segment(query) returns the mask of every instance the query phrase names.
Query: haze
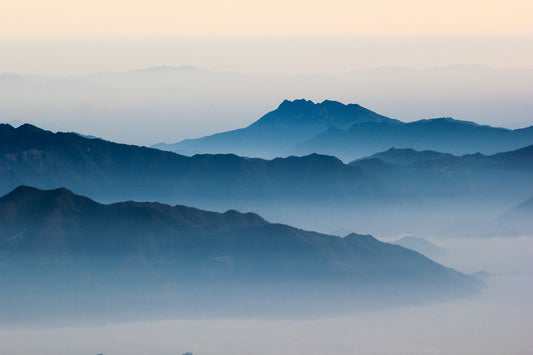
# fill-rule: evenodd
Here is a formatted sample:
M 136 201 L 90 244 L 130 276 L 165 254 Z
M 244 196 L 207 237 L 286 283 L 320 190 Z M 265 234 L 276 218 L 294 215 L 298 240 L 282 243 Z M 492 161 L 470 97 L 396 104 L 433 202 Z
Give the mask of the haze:
M 120 355 L 153 354 L 181 354 L 188 351 L 202 355 L 228 355 L 250 353 L 263 355 L 275 353 L 292 354 L 455 354 L 459 353 L 480 354 L 522 354 L 533 346 L 530 336 L 533 325 L 532 302 L 533 296 L 531 267 L 532 239 L 528 237 L 460 240 L 456 239 L 440 239 L 435 242 L 444 247 L 448 254 L 436 260 L 465 272 L 487 270 L 491 276 L 486 279 L 487 287 L 483 294 L 473 299 L 360 313 L 317 319 L 286 318 L 282 319 L 192 319 L 86 324 L 61 324 L 51 327 L 41 325 L 0 328 L 3 353 L 15 355 L 35 353 L 65 355 L 74 353 L 91 355 L 99 353 Z
M 482 125 L 514 129 L 533 126 L 533 1 L 322 0 L 260 1 L 21 0 L 2 3 L 0 14 L 0 186 L 3 190 L 0 200 L 0 354 L 108 355 L 185 354 L 203 355 L 270 354 L 525 354 L 533 350 L 533 231 L 530 217 L 533 210 L 533 127 L 512 132 Z M 190 143 L 191 150 L 172 153 L 138 147 L 179 141 L 246 127 L 273 110 L 280 111 L 259 122 L 252 134 L 245 130 Z M 443 117 L 477 122 L 480 126 L 448 119 L 424 121 L 413 125 L 401 123 Z M 395 140 L 404 145 L 367 152 Z M 263 159 L 252 159 L 258 147 L 267 150 Z M 56 135 L 44 130 L 78 133 Z

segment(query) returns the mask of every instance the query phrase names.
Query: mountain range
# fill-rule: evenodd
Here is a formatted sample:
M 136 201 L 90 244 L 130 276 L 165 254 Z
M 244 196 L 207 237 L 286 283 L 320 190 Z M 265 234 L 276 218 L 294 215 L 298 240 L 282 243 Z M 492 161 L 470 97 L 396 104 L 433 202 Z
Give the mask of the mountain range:
M 42 190 L 26 186 L 20 186 L 0 199 L 0 292 L 0 315 L 4 322 L 36 321 L 42 319 L 48 322 L 83 318 L 96 320 L 181 317 L 218 315 L 304 317 L 394 306 L 469 296 L 478 292 L 482 284 L 472 277 L 443 266 L 418 253 L 400 246 L 381 242 L 372 236 L 352 233 L 342 237 L 307 231 L 282 224 L 270 223 L 254 213 L 241 213 L 231 209 L 221 214 L 180 205 L 172 206 L 160 203 L 127 201 L 103 205 L 66 189 Z
M 5 193 L 21 184 L 43 188 L 66 187 L 102 201 L 117 201 L 126 199 L 149 200 L 176 203 L 197 203 L 201 201 L 219 201 L 226 206 L 233 206 L 237 201 L 246 200 L 283 201 L 316 199 L 342 201 L 347 202 L 371 196 L 379 196 L 384 194 L 379 186 L 366 177 L 358 168 L 346 165 L 336 158 L 314 154 L 304 157 L 293 157 L 269 160 L 241 158 L 235 155 L 198 155 L 190 157 L 150 148 L 115 143 L 98 139 L 89 139 L 74 133 L 54 133 L 26 124 L 16 128 L 5 124 L 0 126 L 0 192 Z
M 418 252 L 427 256 L 432 257 L 437 257 L 446 254 L 446 250 L 436 245 L 432 242 L 425 238 L 421 237 L 409 236 L 405 236 L 393 242 L 393 243 Z
M 366 122 L 388 122 L 395 125 L 401 122 L 382 116 L 355 104 L 345 105 L 335 101 L 327 100 L 319 104 L 304 99 L 291 101 L 286 100 L 282 102 L 276 110 L 268 113 L 248 127 L 201 138 L 185 140 L 175 144 L 155 144 L 155 148 L 174 151 L 185 154 L 208 153 L 233 153 L 238 155 L 271 158 L 278 156 L 286 156 L 298 143 L 307 141 L 311 139 L 332 127 L 337 127 L 341 129 L 347 129 L 355 124 Z
M 34 320 L 40 317 L 54 320 L 80 317 L 104 319 L 118 315 L 123 319 L 131 317 L 158 317 L 225 314 L 230 315 L 290 315 L 307 316 L 326 313 L 415 303 L 469 296 L 479 291 L 482 284 L 472 277 L 443 266 L 418 253 L 400 246 L 381 242 L 369 235 L 351 234 L 341 237 L 302 230 L 287 225 L 270 223 L 254 213 L 241 213 L 234 210 L 218 213 L 178 205 L 174 206 L 151 202 L 122 202 L 104 205 L 65 189 L 43 190 L 21 185 L 0 199 L 0 278 L 3 286 L 0 290 L 0 314 L 4 321 Z
M 344 228 L 391 233 L 398 227 L 402 232 L 416 234 L 435 233 L 435 223 L 443 223 L 442 213 L 464 219 L 476 215 L 481 217 L 501 214 L 526 196 L 533 195 L 531 183 L 533 176 L 533 146 L 493 155 L 473 154 L 458 156 L 440 152 L 392 149 L 346 164 L 335 157 L 315 154 L 299 157 L 278 158 L 271 160 L 239 157 L 231 154 L 197 155 L 190 157 L 150 148 L 115 143 L 98 139 L 89 139 L 74 133 L 53 133 L 25 123 L 17 128 L 5 124 L 0 126 L 0 193 L 7 193 L 21 184 L 47 189 L 65 187 L 102 202 L 134 200 L 182 204 L 219 211 L 234 208 L 258 212 L 272 220 L 304 226 L 330 233 Z M 436 230 L 446 234 L 445 225 Z M 324 220 L 328 225 L 314 224 Z M 413 226 L 425 226 L 414 231 Z
M 155 144 L 155 148 L 173 151 L 188 155 L 202 153 L 233 153 L 237 155 L 270 158 L 278 156 L 303 155 L 314 153 L 336 156 L 344 161 L 373 154 L 393 147 L 420 150 L 433 150 L 457 154 L 479 153 L 490 154 L 520 148 L 533 143 L 533 127 L 513 130 L 479 125 L 473 122 L 463 121 L 447 118 L 426 119 L 406 123 L 380 115 L 356 104 L 345 105 L 339 102 L 327 100 L 320 103 L 304 100 L 285 101 L 275 110 L 266 114 L 248 127 L 195 139 L 189 139 L 173 144 Z
M 533 197 L 525 201 L 524 201 L 510 209 L 505 213 L 498 219 L 497 223 L 500 228 L 504 228 L 504 232 L 511 234 L 526 235 L 530 235 L 533 230 Z
M 526 193 L 533 193 L 530 182 L 533 178 L 533 144 L 517 150 L 488 155 L 478 153 L 459 156 L 431 151 L 418 152 L 411 149 L 400 149 L 392 148 L 384 152 L 378 153 L 366 158 L 354 160 L 349 165 L 360 168 L 366 175 L 371 176 L 385 188 L 398 193 L 413 194 L 420 196 L 463 196 L 508 197 L 515 199 Z
M 132 265 L 175 265 L 177 272 L 184 272 L 183 265 L 188 273 L 212 275 L 227 273 L 232 277 L 241 276 L 264 280 L 273 278 L 280 279 L 287 277 L 341 279 L 356 281 L 410 280 L 425 281 L 437 279 L 468 282 L 467 277 L 437 264 L 417 253 L 398 246 L 381 242 L 369 235 L 350 234 L 343 238 L 297 229 L 286 225 L 269 223 L 254 213 L 240 213 L 234 210 L 218 213 L 188 207 L 142 202 L 123 202 L 106 205 L 100 204 L 86 197 L 76 195 L 66 189 L 42 190 L 22 185 L 0 199 L 0 253 L 4 261 L 14 256 L 25 256 L 43 263 L 76 263 L 80 260 L 96 260 L 103 256 L 125 260 Z
M 423 118 L 448 116 L 510 127 L 522 127 L 530 122 L 533 109 L 533 69 L 505 70 L 479 66 L 457 65 L 422 69 L 392 67 L 327 75 L 299 75 L 255 74 L 239 72 L 218 72 L 190 66 L 141 68 L 122 72 L 107 72 L 76 76 L 39 76 L 30 74 L 0 73 L 0 117 L 9 122 L 29 122 L 45 129 L 84 132 L 113 141 L 128 142 L 139 145 L 149 145 L 159 142 L 176 142 L 185 139 L 247 126 L 265 113 L 273 110 L 285 99 L 309 98 L 318 103 L 328 97 L 337 98 L 343 102 L 356 102 L 386 116 L 408 121 Z M 346 160 L 356 159 L 357 155 L 350 155 Z M 392 145 L 379 150 L 389 149 Z

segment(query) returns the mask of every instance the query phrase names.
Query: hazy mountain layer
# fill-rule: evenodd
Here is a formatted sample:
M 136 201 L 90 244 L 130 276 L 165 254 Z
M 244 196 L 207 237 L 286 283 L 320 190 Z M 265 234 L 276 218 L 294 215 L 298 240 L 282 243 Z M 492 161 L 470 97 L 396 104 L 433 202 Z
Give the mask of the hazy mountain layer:
M 149 148 L 114 143 L 97 139 L 88 139 L 72 133 L 54 133 L 29 125 L 23 125 L 15 129 L 8 125 L 0 125 L 0 193 L 6 193 L 20 184 L 30 185 L 42 188 L 66 187 L 100 200 L 155 200 L 176 203 L 188 203 L 202 201 L 218 201 L 228 206 L 234 206 L 236 201 L 260 200 L 269 201 L 313 200 L 345 202 L 363 199 L 373 196 L 386 196 L 386 192 L 363 174 L 358 168 L 346 165 L 336 158 L 314 154 L 306 157 L 294 157 L 273 160 L 247 159 L 232 155 L 199 155 L 188 157 Z
M 405 236 L 394 242 L 393 243 L 418 252 L 422 254 L 426 255 L 430 257 L 440 256 L 446 253 L 446 250 L 436 245 L 430 241 L 426 239 L 421 237 L 409 236 Z
M 393 147 L 400 148 L 410 148 L 418 150 L 434 150 L 456 154 L 477 153 L 492 154 L 503 151 L 516 149 L 533 143 L 533 127 L 512 130 L 487 126 L 481 126 L 472 122 L 460 121 L 449 118 L 439 118 L 399 124 L 391 124 L 387 122 L 368 122 L 355 124 L 346 130 L 332 128 L 310 140 L 299 145 L 294 151 L 303 154 L 309 151 L 319 152 L 323 154 L 334 155 L 342 159 L 349 159 L 353 157 L 368 155 Z
M 153 316 L 213 314 L 260 314 L 266 310 L 285 313 L 318 314 L 326 311 L 401 304 L 469 295 L 476 291 L 480 285 L 475 279 L 438 264 L 418 253 L 396 245 L 381 242 L 369 235 L 350 234 L 342 238 L 303 230 L 280 224 L 272 224 L 252 213 L 243 214 L 235 211 L 215 213 L 182 206 L 173 206 L 156 203 L 125 202 L 103 205 L 65 189 L 43 190 L 21 186 L 0 199 L 0 263 L 2 284 L 0 310 L 3 319 L 16 320 L 41 318 L 54 319 L 87 313 L 89 318 L 109 316 L 127 311 L 130 316 L 143 312 Z
M 327 100 L 321 103 L 317 104 L 307 100 L 300 100 L 290 101 L 284 100 L 277 109 L 267 114 L 246 128 L 221 133 L 197 139 L 190 139 L 174 144 L 155 144 L 155 148 L 174 151 L 187 154 L 206 153 L 232 153 L 240 155 L 271 158 L 278 156 L 285 156 L 293 149 L 296 144 L 309 140 L 331 127 L 336 127 L 340 129 L 346 129 L 357 123 L 368 122 L 387 122 L 394 124 L 401 122 L 377 114 L 356 104 L 347 105 L 337 102 Z
M 185 140 L 174 144 L 158 144 L 153 147 L 186 154 L 207 153 L 234 153 L 240 155 L 262 157 L 287 156 L 291 154 L 304 155 L 314 153 L 332 155 L 347 160 L 372 154 L 392 147 L 422 150 L 434 150 L 456 154 L 477 153 L 493 154 L 502 151 L 516 149 L 533 143 L 533 127 L 513 130 L 479 125 L 472 122 L 455 120 L 451 118 L 428 119 L 405 123 L 379 115 L 358 105 L 345 105 L 338 102 L 326 100 L 320 104 L 305 100 L 285 101 L 275 110 L 270 112 L 248 127 L 201 138 Z
M 360 229 L 370 233 L 404 233 L 434 236 L 434 232 L 447 235 L 465 231 L 465 227 L 447 229 L 453 218 L 470 219 L 472 215 L 478 220 L 471 223 L 472 231 L 487 227 L 486 219 L 496 218 L 527 196 L 533 195 L 531 183 L 533 179 L 533 154 L 531 146 L 514 151 L 489 156 L 480 154 L 457 156 L 442 153 L 395 149 L 347 164 L 333 157 L 314 154 L 303 157 L 278 158 L 273 160 L 249 159 L 231 155 L 198 155 L 189 157 L 149 148 L 85 138 L 73 133 L 52 133 L 30 125 L 23 125 L 17 128 L 7 125 L 0 125 L 0 193 L 6 193 L 21 184 L 47 189 L 65 187 L 102 202 L 130 200 L 158 201 L 174 204 L 183 204 L 222 211 L 231 208 L 259 212 L 270 219 L 330 233 Z
M 257 215 L 251 213 L 243 214 L 233 210 L 222 213 L 210 212 L 182 206 L 173 206 L 156 203 L 125 202 L 103 205 L 65 189 L 43 190 L 21 186 L 0 199 L 0 213 L 3 217 L 0 223 L 1 249 L 3 257 L 27 255 L 45 263 L 72 262 L 84 257 L 124 257 L 133 264 L 179 264 L 185 261 L 194 264 L 197 271 L 203 267 L 211 269 L 270 278 L 281 278 L 285 275 L 316 278 L 346 278 L 352 280 L 372 280 L 429 279 L 441 277 L 460 278 L 460 275 L 440 266 L 419 254 L 394 245 L 383 243 L 368 235 L 351 234 L 343 238 L 305 231 L 285 225 L 269 223 Z M 241 269 L 244 264 L 249 267 Z
M 501 217 L 498 221 L 501 228 L 503 228 L 507 233 L 518 234 L 530 235 L 533 231 L 533 197 L 525 201 L 512 208 L 504 214 Z
M 360 168 L 364 173 L 372 177 L 390 191 L 401 194 L 431 197 L 439 196 L 443 197 L 487 196 L 492 196 L 496 198 L 516 198 L 525 193 L 530 193 L 532 188 L 530 183 L 533 178 L 533 145 L 513 151 L 500 153 L 492 155 L 473 154 L 458 156 L 430 151 L 419 152 L 408 149 L 393 149 L 365 158 L 353 161 L 349 165 Z

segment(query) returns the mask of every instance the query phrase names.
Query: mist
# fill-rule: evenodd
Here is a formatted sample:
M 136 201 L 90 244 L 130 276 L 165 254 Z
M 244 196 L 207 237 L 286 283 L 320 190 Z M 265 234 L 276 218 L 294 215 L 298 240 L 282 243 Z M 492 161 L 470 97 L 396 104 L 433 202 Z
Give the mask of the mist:
M 89 41 L 3 41 L 1 46 L 0 85 L 0 114 L 6 122 L 17 124 L 27 122 L 56 131 L 73 131 L 125 143 L 151 145 L 161 142 L 169 143 L 247 126 L 278 106 L 283 100 L 304 98 L 320 102 L 326 99 L 359 104 L 383 115 L 406 121 L 437 117 L 448 117 L 510 128 L 524 127 L 530 122 L 533 102 L 533 73 L 529 60 L 533 49 L 530 37 L 496 38 L 452 38 L 430 39 L 405 37 L 394 40 L 381 38 L 309 39 L 253 39 Z M 40 58 L 38 63 L 32 60 L 36 56 Z
M 454 354 L 458 353 L 481 354 L 526 354 L 533 345 L 530 336 L 533 325 L 533 275 L 532 271 L 533 239 L 529 236 L 512 238 L 507 237 L 458 239 L 430 239 L 448 252 L 439 261 L 464 272 L 485 271 L 489 274 L 484 279 L 486 287 L 483 293 L 473 298 L 440 303 L 400 307 L 369 312 L 361 311 L 311 319 L 303 319 L 286 316 L 275 318 L 223 317 L 225 318 L 139 320 L 132 322 L 84 322 L 82 318 L 74 325 L 21 325 L 2 329 L 0 351 L 6 354 L 40 353 L 45 354 L 172 354 L 181 353 L 229 355 L 246 353 L 269 354 L 280 352 L 287 354 L 320 354 L 327 353 L 350 354 Z

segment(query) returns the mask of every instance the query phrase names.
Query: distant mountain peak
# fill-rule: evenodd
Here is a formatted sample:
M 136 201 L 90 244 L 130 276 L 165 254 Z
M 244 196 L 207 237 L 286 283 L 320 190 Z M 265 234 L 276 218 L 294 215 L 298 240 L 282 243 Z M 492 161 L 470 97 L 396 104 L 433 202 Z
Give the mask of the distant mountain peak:
M 288 100 L 286 99 L 282 101 L 282 103 L 278 106 L 277 110 L 298 110 L 304 108 L 308 108 L 312 107 L 316 105 L 313 101 L 304 99 L 302 99 Z
M 357 104 L 344 104 L 340 102 L 331 100 L 325 100 L 320 103 L 316 103 L 310 100 L 302 99 L 291 100 L 285 100 L 279 105 L 277 109 L 268 113 L 247 128 L 269 127 L 268 126 L 279 128 L 283 127 L 286 129 L 303 131 L 308 130 L 314 135 L 326 130 L 331 127 L 336 127 L 342 129 L 346 129 L 356 123 L 371 121 L 381 122 L 382 121 L 396 121 L 380 115 Z
M 377 241 L 378 240 L 371 235 L 367 234 L 360 234 L 354 233 L 352 232 L 344 237 L 344 239 L 348 240 L 352 239 L 353 240 L 373 240 Z
M 149 67 L 141 69 L 133 70 L 132 73 L 151 72 L 158 72 L 179 71 L 200 72 L 206 70 L 190 65 L 173 66 L 161 65 L 162 66 Z
M 23 80 L 23 78 L 21 75 L 14 73 L 5 72 L 0 74 L 0 82 L 7 82 L 11 83 L 15 82 L 19 82 Z
M 480 126 L 476 123 L 471 121 L 458 120 L 451 117 L 436 117 L 438 118 L 422 119 L 424 120 L 415 121 L 415 123 L 418 122 L 430 122 L 441 123 L 462 124 L 476 126 Z

